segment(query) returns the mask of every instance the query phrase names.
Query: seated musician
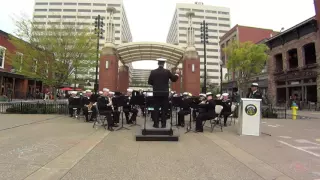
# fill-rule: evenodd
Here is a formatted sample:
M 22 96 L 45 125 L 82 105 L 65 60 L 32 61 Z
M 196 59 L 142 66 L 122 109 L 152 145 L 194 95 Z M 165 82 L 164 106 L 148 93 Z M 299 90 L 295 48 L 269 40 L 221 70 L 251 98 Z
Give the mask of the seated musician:
M 135 107 L 132 106 L 132 100 L 131 102 L 132 94 L 133 90 L 131 89 L 127 89 L 126 101 L 126 105 L 124 106 L 123 107 L 123 112 L 125 113 L 126 121 L 127 124 L 134 124 L 132 123 L 136 121 L 136 119 L 138 111 Z M 130 112 L 132 113 L 131 117 L 129 119 Z
M 113 122 L 112 115 L 113 111 L 112 106 L 112 102 L 110 98 L 108 97 L 109 93 L 109 90 L 105 88 L 104 87 L 103 95 L 98 98 L 97 103 L 100 115 L 106 116 L 108 128 L 108 130 L 113 131 Z
M 92 110 L 93 102 L 90 102 L 90 98 L 92 94 L 91 90 L 86 90 L 84 95 L 82 99 L 82 104 L 84 105 L 83 108 L 83 113 L 85 117 L 86 121 L 87 122 L 92 121 L 92 119 L 91 117 L 89 121 L 88 114 L 89 116 L 89 111 L 91 111 Z
M 112 112 L 113 116 L 113 127 L 118 127 L 117 123 L 119 123 L 120 113 L 120 112 L 117 106 L 113 106 L 113 114 Z M 115 93 L 113 92 L 109 92 L 109 97 L 113 103 L 113 98 L 115 97 Z
M 232 103 L 230 99 L 229 100 L 229 95 L 228 93 L 224 93 L 222 94 L 222 98 L 221 105 L 223 106 L 223 110 L 222 110 L 221 114 L 224 118 L 224 126 L 227 126 L 227 120 L 229 115 L 230 117 L 231 113 L 231 107 Z
M 146 116 L 145 107 L 146 106 L 145 103 L 142 105 L 140 105 L 141 112 L 144 117 Z M 140 94 L 145 100 L 146 93 L 141 90 L 140 93 Z
M 210 119 L 215 118 L 216 114 L 215 113 L 215 101 L 214 101 L 212 96 L 213 96 L 211 92 L 210 92 L 206 94 L 207 98 L 207 100 L 206 101 L 202 101 L 199 105 L 199 114 L 196 119 L 196 131 L 199 132 L 203 132 L 203 127 L 202 122 Z
M 71 91 L 71 95 L 68 99 L 69 105 L 69 111 L 70 117 L 73 117 L 74 109 L 72 108 L 77 108 L 77 115 L 81 114 L 80 113 L 81 105 L 80 99 L 77 95 L 77 92 L 75 91 Z
M 183 94 L 182 100 L 182 104 L 180 106 L 180 111 L 178 113 L 178 126 L 184 127 L 185 123 L 185 119 L 184 116 L 190 114 L 190 103 L 188 102 L 189 100 L 189 93 L 185 92 Z
M 195 108 L 193 108 L 192 113 L 193 122 L 194 121 L 196 121 L 197 114 L 199 113 L 199 108 L 197 107 Z M 199 101 L 197 101 L 198 103 L 197 104 L 201 103 L 202 101 L 206 99 L 206 94 L 199 94 Z

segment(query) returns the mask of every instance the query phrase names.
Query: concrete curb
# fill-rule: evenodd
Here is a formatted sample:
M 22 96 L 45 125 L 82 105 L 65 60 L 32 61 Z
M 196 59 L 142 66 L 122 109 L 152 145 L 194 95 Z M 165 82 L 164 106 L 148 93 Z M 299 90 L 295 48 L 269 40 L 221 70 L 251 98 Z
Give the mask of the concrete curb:
M 239 148 L 238 148 L 227 141 L 222 139 L 211 133 L 204 133 L 204 136 L 210 139 L 211 140 L 221 148 L 240 162 L 247 166 L 250 169 L 257 174 L 262 178 L 266 180 L 294 180 L 281 172 L 275 169 L 264 162 L 251 155 L 243 150 Z

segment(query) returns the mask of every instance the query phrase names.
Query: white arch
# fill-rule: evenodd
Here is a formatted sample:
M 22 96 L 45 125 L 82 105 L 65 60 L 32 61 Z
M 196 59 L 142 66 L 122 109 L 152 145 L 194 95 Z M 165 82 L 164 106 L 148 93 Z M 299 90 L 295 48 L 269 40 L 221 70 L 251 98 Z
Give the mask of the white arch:
M 177 65 L 181 62 L 183 55 L 186 49 L 179 46 L 178 46 L 166 43 L 154 42 L 129 42 L 131 43 L 126 43 L 119 45 L 116 49 L 121 61 L 125 64 L 130 63 L 135 61 L 146 60 L 155 60 L 159 58 L 163 58 L 167 59 L 167 64 Z

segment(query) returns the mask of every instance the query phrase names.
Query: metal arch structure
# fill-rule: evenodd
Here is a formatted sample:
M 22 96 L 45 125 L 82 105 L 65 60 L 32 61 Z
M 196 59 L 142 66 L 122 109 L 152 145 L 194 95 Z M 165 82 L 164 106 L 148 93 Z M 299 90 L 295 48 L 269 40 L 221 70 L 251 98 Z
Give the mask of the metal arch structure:
M 120 59 L 119 59 L 123 64 L 127 64 L 135 61 L 148 60 L 155 60 L 159 58 L 163 58 L 167 59 L 167 63 L 176 66 L 181 62 L 185 51 L 185 49 L 179 46 L 166 43 L 154 42 L 132 42 L 128 43 L 125 43 L 120 45 L 116 47 L 117 51 L 117 53 Z

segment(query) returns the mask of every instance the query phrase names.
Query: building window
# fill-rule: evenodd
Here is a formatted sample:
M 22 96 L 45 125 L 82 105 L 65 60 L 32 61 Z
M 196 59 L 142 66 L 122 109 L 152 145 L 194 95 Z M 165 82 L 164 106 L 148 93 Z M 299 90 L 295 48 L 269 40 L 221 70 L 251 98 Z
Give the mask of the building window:
M 211 58 L 218 59 L 218 56 L 215 56 L 207 55 L 207 58 Z
M 91 10 L 89 9 L 78 9 L 78 12 L 91 12 Z
M 49 9 L 49 12 L 61 12 L 63 10 L 61 9 Z
M 179 43 L 187 43 L 187 41 L 183 40 L 179 40 Z
M 216 14 L 218 12 L 216 11 L 208 10 L 204 11 L 207 13 L 211 13 Z
M 48 15 L 48 18 L 61 18 L 61 16 L 59 15 Z
M 60 2 L 50 2 L 50 5 L 62 5 L 62 3 Z
M 230 25 L 228 24 L 219 24 L 220 27 L 230 27 Z
M 116 20 L 120 20 L 120 17 L 115 17 L 112 19 Z
M 187 30 L 187 28 L 185 27 L 179 27 L 179 30 Z
M 180 11 L 190 11 L 190 9 L 184 8 L 179 8 Z
M 47 16 L 45 15 L 34 15 L 34 18 L 47 18 Z
M 188 24 L 188 21 L 179 21 L 179 23 L 184 24 Z
M 91 3 L 78 3 L 79 6 L 91 6 Z
M 207 16 L 204 18 L 209 19 L 217 20 L 217 17 L 213 17 Z
M 65 9 L 62 11 L 67 12 L 76 12 L 76 9 Z
M 303 46 L 305 61 L 305 65 L 315 64 L 316 62 L 316 56 L 315 43 L 312 42 L 312 43 L 307 44 Z
M 76 16 L 63 16 L 63 18 L 76 18 Z
M 20 63 L 20 66 L 19 71 L 21 71 L 23 66 L 23 54 L 19 52 L 16 52 L 17 63 Z
M 194 12 L 204 12 L 204 10 L 194 9 L 191 10 Z
M 92 10 L 92 12 L 103 13 L 107 12 L 105 11 L 107 10 Z
M 204 19 L 204 16 L 194 16 L 194 18 L 200 19 Z
M 93 3 L 93 6 L 106 6 L 106 4 L 104 3 Z
M 108 6 L 113 7 L 120 7 L 120 4 L 108 4 Z
M 46 9 L 35 9 L 35 12 L 46 12 L 48 10 Z
M 278 54 L 274 56 L 275 64 L 275 72 L 282 72 L 283 70 L 283 58 L 281 53 L 279 54 Z
M 77 3 L 67 2 L 65 3 L 63 4 L 65 5 L 77 5 Z
M 287 62 L 289 66 L 289 69 L 293 69 L 298 68 L 298 62 L 297 49 L 295 48 L 293 49 L 292 49 L 287 52 L 288 58 L 288 62 Z
M 0 46 L 0 68 L 4 68 L 5 57 L 5 53 L 6 49 L 5 47 Z
M 219 11 L 218 14 L 230 15 L 229 14 L 229 12 L 223 12 Z
M 115 37 L 115 40 L 120 40 L 120 37 Z
M 48 3 L 46 2 L 39 2 L 35 3 L 35 5 L 48 5 Z
M 224 21 L 230 21 L 230 19 L 228 18 L 220 18 L 219 16 L 219 20 Z
M 37 72 L 37 64 L 38 62 L 37 61 L 39 60 L 35 59 L 34 60 L 31 66 L 31 71 L 33 72 Z
M 217 23 L 207 23 L 209 27 L 210 25 L 213 26 L 217 26 Z
M 90 19 L 92 17 L 90 16 L 77 16 L 78 19 Z
M 220 33 L 227 33 L 228 31 L 223 30 L 219 30 Z

